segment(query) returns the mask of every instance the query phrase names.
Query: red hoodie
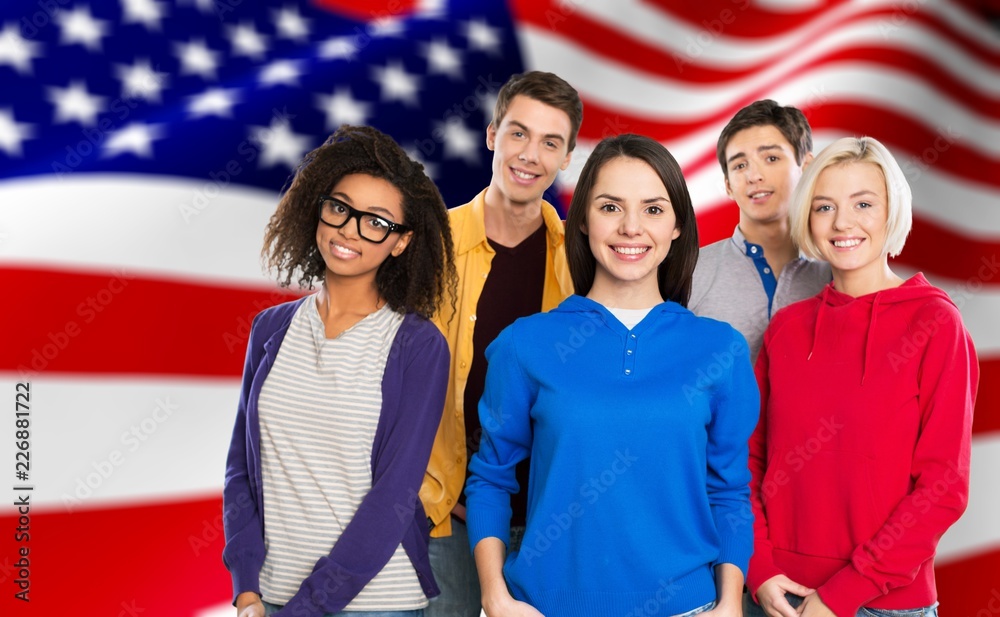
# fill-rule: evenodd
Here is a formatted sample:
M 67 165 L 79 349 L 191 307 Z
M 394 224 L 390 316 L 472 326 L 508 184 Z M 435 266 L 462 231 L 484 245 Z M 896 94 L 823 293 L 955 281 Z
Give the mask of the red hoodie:
M 816 590 L 825 604 L 839 617 L 854 617 L 861 606 L 885 609 L 911 609 L 936 603 L 933 559 L 940 536 L 961 516 L 967 504 L 972 416 L 979 374 L 976 352 L 957 309 L 945 293 L 918 274 L 897 287 L 854 299 L 828 285 L 819 295 L 778 311 L 766 332 L 756 371 L 762 398 L 762 415 L 750 443 L 751 496 L 755 517 L 755 548 L 748 574 L 748 586 L 755 593 L 761 584 L 778 573 Z

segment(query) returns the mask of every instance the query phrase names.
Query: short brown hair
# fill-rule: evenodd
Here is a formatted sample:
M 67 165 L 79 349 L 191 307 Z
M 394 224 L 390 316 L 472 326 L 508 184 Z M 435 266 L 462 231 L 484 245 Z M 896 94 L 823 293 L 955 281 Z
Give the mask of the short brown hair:
M 571 132 L 568 143 L 568 151 L 572 152 L 576 144 L 576 139 L 583 119 L 583 105 L 578 93 L 573 87 L 560 77 L 550 72 L 533 71 L 512 75 L 499 91 L 491 124 L 497 130 L 515 96 L 522 95 L 563 111 L 569 117 L 571 124 Z
M 811 127 L 801 110 L 792 106 L 781 106 L 774 100 L 767 99 L 756 101 L 738 111 L 721 132 L 717 144 L 717 157 L 725 176 L 728 178 L 728 169 L 725 153 L 728 143 L 735 134 L 745 129 L 757 126 L 774 126 L 785 138 L 794 149 L 797 166 L 801 166 L 807 154 L 812 151 L 812 138 Z

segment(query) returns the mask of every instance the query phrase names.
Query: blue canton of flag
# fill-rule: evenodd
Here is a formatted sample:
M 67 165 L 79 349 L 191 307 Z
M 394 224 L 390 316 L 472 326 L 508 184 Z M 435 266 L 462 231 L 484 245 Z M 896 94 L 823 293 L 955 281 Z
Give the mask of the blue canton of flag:
M 510 74 L 523 70 L 511 19 L 502 2 L 457 2 L 359 21 L 312 3 L 266 3 L 248 0 L 181 0 L 172 4 L 155 0 L 34 0 L 3 3 L 0 22 L 0 179 L 49 173 L 59 179 L 75 173 L 118 172 L 182 176 L 203 179 L 222 187 L 234 182 L 279 191 L 303 157 L 341 124 L 370 124 L 390 134 L 419 161 L 438 184 L 449 206 L 466 202 L 489 182 L 490 168 L 484 133 L 498 89 Z M 210 186 L 197 199 L 178 207 L 204 208 Z

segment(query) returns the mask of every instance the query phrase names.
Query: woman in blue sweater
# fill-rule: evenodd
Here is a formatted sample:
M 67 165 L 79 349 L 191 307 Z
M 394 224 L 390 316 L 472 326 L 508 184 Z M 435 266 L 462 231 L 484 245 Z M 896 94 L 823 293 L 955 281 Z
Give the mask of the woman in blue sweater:
M 470 535 L 482 584 L 484 609 L 490 617 L 514 615 L 579 616 L 705 615 L 738 617 L 744 577 L 753 542 L 748 492 L 747 442 L 757 420 L 759 398 L 744 338 L 727 324 L 696 316 L 686 309 L 698 248 L 694 211 L 680 168 L 668 151 L 650 138 L 624 134 L 601 142 L 587 161 L 576 188 L 566 226 L 567 251 L 576 293 L 551 312 L 520 319 L 503 331 L 486 351 L 489 367 L 480 410 L 483 432 L 480 450 L 472 460 L 467 487 Z M 514 473 L 516 462 L 531 456 L 526 534 L 519 551 L 507 553 L 511 494 L 518 490 Z
M 237 616 L 420 615 L 429 597 L 437 594 L 427 555 L 427 522 L 417 495 L 443 409 L 449 359 L 446 341 L 428 317 L 435 312 L 448 285 L 455 286 L 447 212 L 437 189 L 417 164 L 389 137 L 372 128 L 344 126 L 305 159 L 266 229 L 264 255 L 287 287 L 295 278 L 304 288 L 323 283 L 315 294 L 265 310 L 255 318 L 250 336 L 237 415 L 227 463 L 224 493 L 225 536 L 224 562 L 232 575 Z

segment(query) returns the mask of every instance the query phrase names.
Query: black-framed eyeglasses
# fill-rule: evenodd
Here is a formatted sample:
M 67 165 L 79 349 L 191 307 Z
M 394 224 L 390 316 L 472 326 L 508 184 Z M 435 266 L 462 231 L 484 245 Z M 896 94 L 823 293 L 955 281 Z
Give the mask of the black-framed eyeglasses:
M 320 196 L 318 200 L 319 218 L 322 223 L 334 228 L 342 228 L 352 217 L 356 220 L 360 237 L 370 242 L 381 243 L 385 241 L 392 232 L 404 233 L 411 230 L 405 225 L 395 223 L 373 213 L 360 211 L 339 199 L 329 196 Z

